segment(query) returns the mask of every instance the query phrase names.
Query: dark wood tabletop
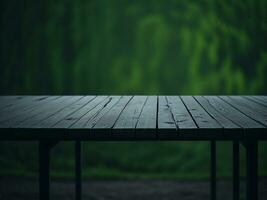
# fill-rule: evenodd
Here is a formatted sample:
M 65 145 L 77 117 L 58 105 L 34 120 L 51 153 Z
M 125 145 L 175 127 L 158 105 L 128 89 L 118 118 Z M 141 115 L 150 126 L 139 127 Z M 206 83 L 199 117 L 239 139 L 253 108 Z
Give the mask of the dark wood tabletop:
M 225 139 L 249 137 L 258 138 L 266 138 L 267 134 L 267 96 L 0 96 L 0 139 L 39 139 L 44 138 L 67 139 L 84 139 L 111 140 L 128 139 L 133 140 L 146 139 L 150 140 L 179 139 Z
M 39 140 L 39 196 L 41 200 L 48 200 L 50 196 L 50 156 L 51 150 L 58 142 L 66 140 L 75 140 L 75 195 L 77 200 L 81 200 L 81 140 L 88 140 L 109 141 L 125 140 L 129 141 L 136 140 L 210 140 L 211 195 L 211 199 L 216 199 L 216 140 L 233 140 L 233 199 L 238 200 L 240 191 L 239 168 L 239 143 L 244 145 L 246 152 L 246 167 L 247 171 L 246 186 L 247 200 L 258 200 L 258 140 L 267 140 L 267 96 L 0 96 L 0 140 Z

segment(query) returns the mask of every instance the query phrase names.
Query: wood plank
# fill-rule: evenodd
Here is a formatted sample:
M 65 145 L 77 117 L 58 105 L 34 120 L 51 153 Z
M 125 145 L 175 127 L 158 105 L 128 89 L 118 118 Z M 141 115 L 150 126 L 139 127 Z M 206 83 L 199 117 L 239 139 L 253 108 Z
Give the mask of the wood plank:
M 102 118 L 98 120 L 92 130 L 97 137 L 99 136 L 100 138 L 106 135 L 106 136 L 110 136 L 111 134 L 111 130 L 118 119 L 120 115 L 126 106 L 130 101 L 133 97 L 134 96 L 122 96 L 122 97 L 115 106 L 112 107 Z
M 236 101 L 231 98 L 227 96 L 220 96 L 221 100 L 222 99 L 229 104 L 250 118 L 260 123 L 265 126 L 267 126 L 267 118 L 265 113 L 265 116 L 259 112 L 255 112 L 255 110 L 250 108 L 249 106 L 245 104 L 245 105 L 240 102 L 241 101 Z
M 178 134 L 178 128 L 175 123 L 175 120 L 172 114 L 170 106 L 168 103 L 167 98 L 164 96 L 159 96 L 158 99 L 158 137 L 164 139 L 166 139 L 177 138 Z
M 0 111 L 5 108 L 8 107 L 12 106 L 13 104 L 18 102 L 24 98 L 26 97 L 24 96 L 0 96 Z
M 147 98 L 147 96 L 134 96 L 129 103 L 125 108 L 119 117 L 112 130 L 112 134 L 116 137 L 121 138 L 133 138 L 135 135 L 135 128 L 136 126 L 141 113 L 142 109 Z
M 157 96 L 148 96 L 148 97 L 141 112 L 141 114 L 137 123 L 136 128 L 136 135 L 135 133 L 136 138 L 141 138 L 145 139 L 156 138 L 157 118 Z
M 101 102 L 88 112 L 84 115 L 76 122 L 69 128 L 76 129 L 84 129 L 89 121 L 89 120 L 95 116 L 105 107 L 109 104 L 113 97 L 109 96 L 108 97 L 104 97 L 104 98 Z M 89 135 L 89 130 L 88 133 Z
M 12 105 L 9 106 L 2 109 L 1 112 L 14 112 L 14 111 L 23 109 L 29 107 L 31 107 L 34 102 L 38 102 L 43 100 L 49 97 L 47 96 L 25 96 L 25 97 L 15 101 L 13 101 Z
M 25 97 L 25 96 L 10 95 L 0 95 L 0 104 L 6 102 L 13 101 L 11 100 L 16 100 L 16 101 Z
M 217 96 L 204 96 L 204 98 L 208 100 L 208 102 L 220 112 L 227 118 L 232 121 L 236 124 L 243 128 L 246 132 L 253 132 L 255 131 L 250 129 L 265 128 L 262 125 L 251 119 L 233 107 L 228 104 Z
M 107 96 L 98 96 L 95 98 L 91 100 L 93 101 L 88 102 L 85 106 L 73 113 L 67 116 L 52 127 L 56 128 L 69 128 L 82 118 L 85 115 L 89 112 L 99 104 L 107 98 Z
M 23 104 L 17 104 L 21 106 L 15 107 L 16 109 L 11 108 L 9 111 L 9 109 L 2 113 L 4 113 L 4 114 L 0 116 L 0 124 L 6 124 L 10 123 L 7 121 L 16 121 L 16 120 L 37 108 L 39 109 L 39 106 L 42 106 L 60 97 L 61 96 L 51 96 L 47 98 L 36 99 L 34 100 L 30 98 L 31 99 L 24 98 Z
M 253 110 L 261 114 L 266 117 L 267 117 L 267 107 L 264 106 L 248 99 L 242 96 L 228 96 L 232 99 L 246 107 L 248 107 Z
M 179 134 L 187 133 L 187 134 L 195 132 L 197 130 L 193 130 L 198 128 L 192 117 L 185 106 L 181 100 L 178 96 L 166 96 L 169 107 L 170 105 L 170 110 L 177 126 L 178 128 Z
M 241 127 L 236 124 L 227 118 L 220 112 L 218 111 L 216 107 L 214 107 L 210 104 L 208 100 L 201 96 L 194 96 L 194 97 L 198 102 L 206 111 L 207 112 L 224 128 L 223 131 L 224 134 L 229 134 L 231 133 L 238 136 L 241 136 L 242 131 Z
M 61 97 L 53 99 L 55 98 L 51 96 L 51 97 L 48 98 L 49 102 L 43 104 L 41 103 L 37 106 L 35 106 L 29 109 L 25 110 L 16 110 L 16 112 L 14 113 L 9 113 L 10 117 L 8 120 L 2 121 L 0 123 L 0 127 L 3 128 L 14 128 L 15 125 L 20 123 L 25 120 L 31 117 L 31 115 L 37 114 L 35 113 L 38 112 L 42 112 L 43 107 L 44 107 L 50 103 L 54 101 L 58 101 L 61 100 Z
M 41 121 L 33 126 L 35 128 L 48 128 L 52 127 L 60 121 L 73 113 L 78 110 L 85 106 L 85 105 L 93 99 L 96 97 L 94 96 L 85 96 L 87 97 L 83 97 L 69 106 L 64 107 L 63 109 L 58 112 L 57 112 L 46 119 Z
M 13 114 L 18 110 L 20 110 L 27 106 L 31 106 L 35 99 L 33 96 L 26 96 L 23 98 L 18 99 L 20 100 L 14 100 L 9 106 L 5 107 L 1 110 L 1 113 L 5 113 L 4 115 L 0 115 L 0 121 L 2 121 L 6 119 L 8 115 Z
M 27 121 L 33 118 L 35 118 L 35 116 L 39 115 L 43 112 L 44 112 L 48 109 L 49 109 L 54 112 L 54 111 L 55 110 L 51 109 L 51 105 L 56 108 L 58 104 L 59 106 L 70 98 L 69 96 L 62 96 L 62 97 L 55 99 L 52 100 L 45 104 L 41 104 L 37 107 L 34 107 L 34 109 L 31 109 L 27 112 L 23 112 L 18 115 L 10 120 L 4 122 L 0 124 L 0 127 L 9 128 L 7 127 L 14 128 L 20 128 L 20 126 L 19 125 L 25 121 Z
M 187 108 L 194 120 L 199 128 L 198 132 L 206 135 L 211 134 L 211 136 L 215 134 L 222 134 L 223 132 L 222 126 L 206 112 L 200 104 L 191 96 L 181 96 L 181 98 L 183 102 Z
M 257 98 L 254 96 L 243 96 L 246 98 L 259 104 L 263 106 L 267 107 L 267 103 L 263 101 L 262 100 L 262 99 Z
M 60 111 L 66 107 L 71 105 L 75 102 L 82 98 L 82 96 L 65 96 L 61 97 L 66 99 L 60 103 L 55 104 L 54 101 L 53 101 L 46 106 L 46 108 L 32 117 L 31 117 L 16 125 L 15 127 L 22 128 L 26 128 L 30 127 L 31 128 L 35 128 L 35 125 L 46 119 Z
M 267 103 L 267 96 L 260 95 L 257 95 L 253 96 L 253 97 L 258 99 L 262 101 Z
M 12 115 L 12 113 L 17 113 L 21 111 L 25 112 L 26 111 L 34 107 L 34 106 L 42 104 L 48 101 L 49 100 L 56 98 L 59 98 L 59 96 L 52 96 L 50 97 L 46 96 L 40 97 L 42 96 L 25 96 L 24 98 L 18 101 L 14 102 L 11 106 L 7 107 L 0 112 L 7 114 L 8 115 Z M 0 116 L 0 121 L 2 121 L 2 119 Z
M 89 119 L 85 126 L 85 128 L 89 128 L 90 129 L 94 127 L 100 118 L 101 119 L 115 104 L 116 106 L 116 102 L 117 104 L 121 97 L 122 96 L 110 96 L 109 101 L 105 104 L 104 104 L 102 108 L 97 111 L 97 113 L 96 113 L 92 116 L 93 117 Z
M 0 106 L 5 105 L 0 115 L 0 124 L 1 138 L 17 139 L 20 138 L 33 138 L 38 139 L 46 137 L 48 138 L 89 139 L 93 134 L 93 138 L 98 140 L 143 139 L 160 139 L 158 140 L 171 139 L 212 139 L 218 136 L 218 131 L 223 130 L 231 138 L 236 138 L 235 134 L 242 137 L 244 132 L 246 137 L 261 138 L 266 138 L 267 122 L 267 108 L 264 104 L 267 98 L 266 96 L 184 96 L 145 96 L 100 96 L 96 97 L 92 96 L 79 97 L 73 96 L 11 96 L 0 97 Z M 226 137 L 225 134 L 221 134 L 221 138 Z

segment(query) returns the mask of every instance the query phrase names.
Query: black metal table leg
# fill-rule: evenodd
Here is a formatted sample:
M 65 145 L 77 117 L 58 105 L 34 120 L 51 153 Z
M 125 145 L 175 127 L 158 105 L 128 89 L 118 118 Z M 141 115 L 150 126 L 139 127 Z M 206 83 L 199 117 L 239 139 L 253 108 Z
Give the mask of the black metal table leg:
M 246 143 L 247 169 L 247 182 L 246 186 L 247 194 L 247 200 L 257 200 L 258 198 L 258 142 L 255 140 L 247 140 Z
M 40 141 L 39 144 L 39 199 L 42 200 L 49 200 L 50 198 L 50 178 L 49 174 L 50 160 L 50 148 L 49 144 L 45 141 Z
M 75 177 L 76 175 L 75 186 L 76 187 L 75 194 L 76 200 L 81 200 L 81 191 L 82 193 L 81 186 L 81 141 L 77 140 L 75 143 Z
M 211 172 L 210 177 L 211 179 L 210 180 L 211 198 L 212 200 L 216 200 L 216 141 L 214 140 L 212 140 L 210 144 L 210 153 L 211 165 L 210 174 Z
M 239 200 L 240 196 L 240 185 L 239 180 L 240 182 L 239 176 L 240 178 L 239 167 L 239 161 L 240 163 L 239 156 L 239 142 L 238 140 L 234 140 L 233 143 L 233 200 Z

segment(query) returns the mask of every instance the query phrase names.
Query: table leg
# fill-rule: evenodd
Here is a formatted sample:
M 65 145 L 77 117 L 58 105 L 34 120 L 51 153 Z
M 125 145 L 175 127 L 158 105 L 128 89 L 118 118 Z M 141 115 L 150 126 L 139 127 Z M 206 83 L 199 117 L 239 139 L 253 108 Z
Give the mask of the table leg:
M 258 198 L 258 142 L 255 140 L 250 140 L 246 141 L 246 153 L 247 159 L 246 157 L 247 167 L 247 178 L 246 182 L 247 182 L 246 186 L 247 194 L 247 200 L 257 200 Z
M 50 177 L 49 173 L 50 161 L 50 148 L 48 143 L 44 141 L 40 141 L 39 144 L 39 199 L 42 200 L 49 200 L 50 198 Z
M 76 187 L 75 194 L 76 200 L 81 200 L 81 192 L 82 194 L 81 185 L 81 141 L 77 140 L 75 143 L 75 177 L 76 175 L 75 186 Z
M 210 177 L 211 178 L 210 181 L 211 197 L 212 200 L 216 200 L 216 141 L 214 140 L 213 139 L 210 143 L 210 153 L 211 165 L 210 174 L 211 172 Z
M 240 183 L 239 179 L 240 175 L 239 170 L 239 142 L 238 140 L 234 140 L 233 143 L 233 200 L 239 200 L 240 196 L 240 187 L 239 183 Z

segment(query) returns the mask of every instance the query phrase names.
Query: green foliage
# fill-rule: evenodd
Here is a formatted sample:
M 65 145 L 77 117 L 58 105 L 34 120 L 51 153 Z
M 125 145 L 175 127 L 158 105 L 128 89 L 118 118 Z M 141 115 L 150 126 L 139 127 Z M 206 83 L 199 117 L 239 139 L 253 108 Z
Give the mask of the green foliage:
M 20 2 L 9 0 L 2 1 L 3 12 L 1 12 L 1 53 L 0 94 L 42 94 L 46 93 L 61 94 L 71 93 L 76 94 L 136 94 L 236 94 L 261 94 L 266 93 L 267 82 L 264 75 L 267 74 L 267 17 L 266 10 L 267 4 L 265 0 L 225 1 L 204 0 L 194 1 L 177 0 L 159 1 L 155 0 L 143 1 L 118 0 L 108 1 L 103 0 L 55 1 L 37 1 Z

